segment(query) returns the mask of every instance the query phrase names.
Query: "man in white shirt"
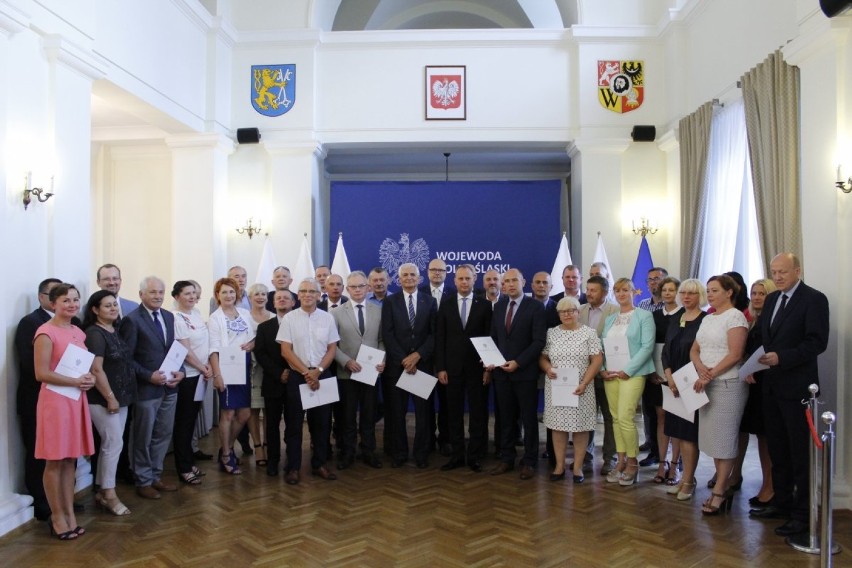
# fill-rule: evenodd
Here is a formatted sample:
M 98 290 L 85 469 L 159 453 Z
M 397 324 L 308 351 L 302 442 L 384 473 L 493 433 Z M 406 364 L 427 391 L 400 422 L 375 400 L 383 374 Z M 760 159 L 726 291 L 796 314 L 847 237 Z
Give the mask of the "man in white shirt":
M 298 294 L 301 307 L 286 314 L 282 320 L 276 340 L 281 344 L 281 352 L 291 369 L 288 383 L 295 387 L 287 392 L 298 396 L 298 385 L 307 384 L 313 391 L 321 388 L 320 379 L 332 377 L 328 369 L 333 361 L 339 336 L 332 315 L 316 308 L 321 288 L 315 279 L 308 278 L 299 283 Z M 326 466 L 329 450 L 330 405 L 323 405 L 307 410 L 307 416 L 313 447 L 311 462 L 313 475 L 328 480 L 338 479 Z M 302 427 L 303 421 L 301 413 L 295 412 L 288 419 L 285 436 L 287 458 L 285 481 L 292 485 L 299 483 L 302 451 Z

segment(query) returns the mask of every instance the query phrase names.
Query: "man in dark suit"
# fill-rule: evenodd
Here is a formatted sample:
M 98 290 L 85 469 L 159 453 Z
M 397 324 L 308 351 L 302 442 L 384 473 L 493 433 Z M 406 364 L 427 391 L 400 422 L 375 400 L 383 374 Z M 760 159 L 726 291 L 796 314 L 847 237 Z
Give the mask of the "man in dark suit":
M 472 295 L 477 273 L 472 265 L 465 264 L 457 267 L 454 280 L 457 292 L 441 304 L 438 311 L 435 346 L 435 367 L 438 379 L 447 388 L 448 424 L 452 450 L 451 459 L 440 469 L 447 471 L 467 465 L 476 473 L 482 470 L 481 462 L 486 457 L 488 436 L 486 399 L 489 380 L 470 338 L 490 335 L 492 309 L 488 300 Z M 464 410 L 466 393 L 469 410 L 469 447 L 465 456 Z
M 277 476 L 279 472 L 282 440 L 279 425 L 284 414 L 286 423 L 287 403 L 287 385 L 291 369 L 281 354 L 280 344 L 276 340 L 282 318 L 294 307 L 293 295 L 287 288 L 274 291 L 274 304 L 276 316 L 258 325 L 255 340 L 254 354 L 263 371 L 261 393 L 264 399 L 265 431 L 268 448 L 266 472 L 270 476 Z M 300 418 L 302 413 L 299 405 L 297 412 Z
M 285 290 L 289 292 L 295 303 L 294 308 L 298 306 L 298 302 L 295 302 L 295 295 L 289 288 L 292 281 L 291 273 L 289 268 L 283 265 L 276 267 L 273 271 L 272 281 L 273 289 L 268 292 L 267 299 L 266 309 L 273 313 L 277 312 L 274 303 L 274 295 L 276 291 Z
M 62 282 L 58 278 L 47 278 L 38 285 L 38 297 L 39 307 L 21 319 L 15 333 L 15 349 L 18 357 L 19 381 L 17 387 L 17 411 L 19 418 L 21 433 L 26 454 L 24 465 L 24 480 L 27 491 L 33 498 L 34 516 L 40 520 L 46 520 L 50 515 L 51 511 L 44 491 L 43 480 L 45 461 L 35 458 L 36 420 L 36 410 L 41 384 L 35 379 L 33 339 L 39 327 L 51 319 L 52 315 L 49 299 L 50 290 Z
M 432 426 L 431 445 L 437 445 L 441 455 L 448 456 L 452 453 L 448 421 L 448 409 L 446 384 L 438 383 L 435 389 L 435 396 L 438 408 L 437 415 L 433 406 L 429 408 L 432 413 L 429 421 Z M 438 309 L 444 300 L 452 296 L 454 291 L 445 282 L 448 271 L 445 261 L 437 258 L 430 261 L 428 268 L 428 282 L 418 288 L 422 293 L 431 295 L 436 301 Z
M 137 400 L 135 405 L 132 429 L 133 445 L 133 469 L 136 480 L 136 491 L 142 498 L 159 499 L 162 491 L 177 491 L 176 485 L 162 481 L 163 464 L 172 436 L 177 398 L 177 386 L 184 376 L 183 370 L 167 374 L 159 370 L 174 340 L 174 317 L 172 313 L 161 308 L 166 290 L 162 279 L 150 276 L 141 281 L 140 292 L 141 305 L 124 317 L 120 332 L 133 353 L 131 363 L 137 379 Z
M 519 269 L 510 269 L 503 275 L 503 283 L 506 296 L 498 302 L 494 309 L 491 328 L 491 336 L 506 361 L 501 367 L 491 367 L 501 418 L 500 447 L 500 464 L 491 471 L 494 476 L 513 470 L 516 453 L 513 435 L 513 425 L 520 414 L 524 431 L 524 454 L 521 460 L 520 479 L 532 479 L 538 456 L 537 383 L 539 372 L 538 360 L 546 339 L 545 309 L 541 302 L 525 297 L 523 291 L 525 281 Z
M 586 295 L 581 291 L 582 277 L 581 269 L 577 266 L 573 265 L 567 265 L 563 270 L 562 279 L 564 291 L 551 297 L 557 304 L 566 295 L 574 297 L 578 300 L 581 305 L 587 303 Z
M 343 295 L 343 277 L 337 274 L 331 274 L 326 278 L 325 287 L 326 298 L 322 300 L 317 304 L 317 308 L 327 312 L 332 311 L 348 301 L 347 297 Z
M 362 345 L 385 351 L 381 335 L 381 307 L 366 300 L 367 288 L 367 277 L 362 271 L 354 271 L 347 276 L 347 290 L 352 300 L 331 312 L 336 324 L 340 338 L 335 355 L 342 411 L 340 420 L 341 434 L 338 438 L 341 454 L 337 467 L 344 470 L 354 463 L 359 430 L 361 438 L 361 458 L 369 467 L 382 468 L 382 463 L 376 455 L 375 416 L 378 397 L 377 387 L 351 378 L 352 373 L 361 371 L 362 367 L 357 358 Z M 375 378 L 384 370 L 384 362 L 377 359 L 375 368 L 372 372 Z M 360 420 L 357 414 L 360 406 Z
M 414 374 L 418 369 L 428 373 L 434 372 L 432 362 L 434 346 L 434 333 L 437 308 L 435 300 L 430 295 L 419 292 L 417 287 L 421 277 L 417 266 L 407 262 L 399 267 L 398 274 L 402 290 L 386 298 L 382 307 L 382 337 L 386 347 L 387 362 L 383 380 L 387 378 L 389 389 L 393 391 L 390 412 L 390 418 L 393 422 L 393 456 L 392 467 L 399 468 L 408 460 L 408 441 L 406 425 L 406 417 L 409 400 L 409 392 L 395 387 L 403 372 Z M 415 435 L 413 452 L 417 467 L 421 469 L 428 467 L 428 457 L 431 433 L 429 405 L 434 404 L 432 395 L 427 400 L 414 396 L 415 416 Z
M 808 532 L 809 504 L 809 429 L 801 401 L 810 397 L 808 386 L 818 382 L 818 356 L 826 349 L 829 335 L 829 306 L 825 295 L 800 281 L 801 267 L 799 259 L 793 253 L 781 253 L 770 262 L 771 277 L 778 289 L 766 297 L 763 310 L 756 324 L 759 342 L 766 351 L 758 362 L 770 366 L 762 374 L 764 416 L 767 440 L 771 459 L 774 496 L 768 508 L 750 510 L 751 516 L 766 518 L 789 518 L 786 523 L 775 529 L 777 535 L 788 536 Z

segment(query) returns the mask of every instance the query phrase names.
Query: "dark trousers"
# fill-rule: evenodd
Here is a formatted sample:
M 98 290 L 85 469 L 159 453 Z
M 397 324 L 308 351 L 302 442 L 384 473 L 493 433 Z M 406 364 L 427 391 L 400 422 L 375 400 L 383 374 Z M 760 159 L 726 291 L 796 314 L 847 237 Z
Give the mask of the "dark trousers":
M 394 365 L 389 373 L 384 374 L 384 378 L 388 378 L 388 384 L 392 391 L 393 400 L 391 418 L 393 426 L 393 451 L 392 455 L 395 460 L 404 461 L 408 459 L 409 451 L 408 437 L 406 425 L 406 417 L 410 399 L 414 400 L 415 418 L 415 431 L 413 453 L 414 459 L 419 462 L 426 461 L 429 453 L 432 431 L 430 424 L 430 406 L 434 407 L 434 393 L 427 399 L 412 395 L 408 391 L 395 387 L 403 371 L 402 365 Z
M 377 399 L 377 388 L 351 379 L 338 380 L 341 399 L 340 404 L 342 411 L 342 458 L 347 459 L 354 458 L 358 435 L 360 429 L 361 443 L 360 447 L 362 455 L 373 455 L 376 449 L 375 418 Z M 360 419 L 358 412 L 360 407 Z
M 605 392 L 604 381 L 599 378 L 595 378 L 594 383 L 596 404 L 602 415 L 604 423 L 604 438 L 602 446 L 602 459 L 604 463 L 608 463 L 614 459 L 616 451 L 612 418 Z M 595 432 L 593 429 L 590 433 L 589 443 L 587 451 L 587 459 L 592 459 L 594 456 L 594 444 Z
M 286 461 L 285 472 L 300 470 L 302 461 L 302 440 L 304 416 L 299 390 L 299 385 L 306 383 L 303 376 L 291 374 L 287 384 L 285 419 L 286 423 L 285 435 L 286 453 Z M 313 446 L 311 465 L 313 469 L 324 466 L 328 459 L 331 409 L 329 404 L 307 410 L 307 420 Z
M 393 456 L 393 447 L 395 438 L 394 431 L 394 426 L 392 418 L 393 412 L 395 389 L 396 380 L 392 381 L 388 378 L 386 372 L 379 376 L 377 386 L 380 382 L 380 389 L 382 397 L 381 409 L 384 417 L 383 440 L 383 453 L 389 456 Z
M 800 400 L 781 399 L 765 389 L 763 393 L 763 408 L 767 442 L 772 464 L 773 504 L 780 508 L 790 510 L 792 518 L 807 523 L 809 519 L 809 441 L 810 433 L 805 414 L 805 409 Z
M 660 455 L 660 451 L 657 438 L 657 418 L 653 395 L 653 388 L 659 389 L 659 385 L 654 385 L 650 380 L 646 380 L 642 396 L 642 408 L 645 437 L 645 441 L 649 448 L 649 455 L 659 459 Z
M 524 453 L 521 464 L 536 467 L 539 442 L 537 412 L 538 389 L 536 380 L 514 381 L 504 377 L 497 377 L 495 381 L 497 400 L 501 416 L 501 427 L 500 458 L 502 462 L 513 464 L 517 454 L 514 443 L 516 434 L 516 425 L 519 415 L 523 426 Z
M 42 520 L 49 518 L 51 512 L 44 489 L 43 480 L 45 465 L 45 460 L 36 459 L 34 455 L 36 440 L 36 409 L 34 405 L 31 409 L 25 409 L 19 416 L 21 434 L 25 450 L 24 475 L 25 487 L 34 500 L 33 504 L 35 517 Z
M 179 474 L 191 472 L 195 463 L 192 442 L 196 422 L 201 406 L 201 401 L 194 401 L 195 392 L 199 381 L 204 379 L 198 376 L 183 379 L 177 386 L 178 392 L 176 405 L 172 440 L 176 469 Z
M 431 407 L 433 414 L 432 422 L 435 426 L 433 430 L 433 442 L 437 442 L 440 450 L 440 445 L 451 443 L 451 435 L 448 420 L 448 402 L 447 398 L 448 394 L 446 385 L 439 383 L 435 386 L 434 397 L 437 404 L 437 411 L 434 407 Z
M 282 441 L 280 429 L 281 420 L 285 413 L 286 395 L 280 396 L 264 396 L 265 438 L 268 444 L 267 453 L 268 464 L 269 468 L 278 469 L 281 459 L 281 451 Z M 301 417 L 301 410 L 299 413 Z
M 446 388 L 449 436 L 452 447 L 452 454 L 455 459 L 462 459 L 467 458 L 468 462 L 478 461 L 486 458 L 488 435 L 487 426 L 488 416 L 486 403 L 487 391 L 487 386 L 482 384 L 482 370 L 464 375 L 449 376 Z M 469 444 L 465 454 L 465 443 L 464 420 L 465 397 L 468 403 L 468 422 Z

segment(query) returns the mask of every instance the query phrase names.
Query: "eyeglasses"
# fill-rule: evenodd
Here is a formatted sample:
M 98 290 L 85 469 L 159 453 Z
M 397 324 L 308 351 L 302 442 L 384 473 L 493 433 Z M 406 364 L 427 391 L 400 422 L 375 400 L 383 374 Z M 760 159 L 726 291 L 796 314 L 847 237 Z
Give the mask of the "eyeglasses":
M 315 290 L 305 289 L 300 289 L 299 291 L 298 289 L 298 294 L 318 294 L 319 292 Z
M 579 310 L 577 309 L 569 309 L 565 310 L 557 310 L 557 313 L 560 314 L 566 314 L 579 313 Z
M 428 271 L 431 272 L 444 272 L 448 271 L 446 269 L 438 268 L 429 268 Z
M 663 277 L 648 277 L 647 280 L 647 282 L 657 282 L 663 280 Z

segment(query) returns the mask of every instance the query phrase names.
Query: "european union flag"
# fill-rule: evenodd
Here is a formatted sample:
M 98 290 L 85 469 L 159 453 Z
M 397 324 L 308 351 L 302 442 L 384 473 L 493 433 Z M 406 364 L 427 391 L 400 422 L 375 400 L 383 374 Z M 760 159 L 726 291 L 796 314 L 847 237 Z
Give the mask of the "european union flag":
M 637 305 L 639 301 L 651 297 L 650 291 L 648 290 L 647 279 L 648 271 L 654 267 L 646 237 L 643 236 L 639 249 L 632 278 L 633 283 L 636 290 L 636 296 L 633 303 Z

